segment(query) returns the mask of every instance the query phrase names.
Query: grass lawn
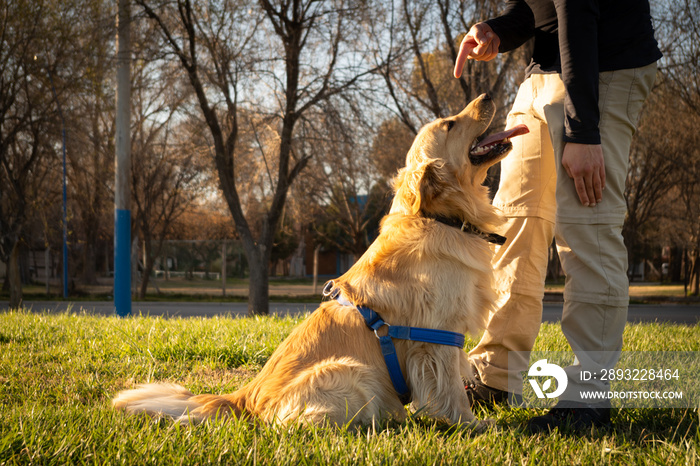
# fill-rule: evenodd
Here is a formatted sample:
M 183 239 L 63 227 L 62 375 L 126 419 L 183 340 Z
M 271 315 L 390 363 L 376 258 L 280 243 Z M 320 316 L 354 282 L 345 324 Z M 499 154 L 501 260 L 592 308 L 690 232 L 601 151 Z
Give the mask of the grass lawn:
M 0 314 L 0 464 L 207 464 L 453 464 L 700 464 L 698 445 L 700 441 L 698 409 L 626 409 L 613 412 L 614 429 L 607 432 L 595 432 L 580 437 L 559 434 L 527 435 L 517 427 L 538 411 L 506 408 L 477 412 L 477 416 L 495 418 L 500 428 L 480 435 L 451 428 L 416 416 L 401 424 L 389 423 L 354 432 L 329 427 L 285 429 L 235 420 L 184 428 L 167 421 L 155 422 L 113 411 L 109 400 L 118 390 L 146 381 L 178 381 L 196 393 L 233 391 L 252 378 L 275 348 L 302 318 L 289 317 L 182 319 L 94 317 L 89 315 L 13 312 Z M 700 326 L 680 326 L 661 324 L 637 324 L 626 328 L 625 350 L 700 351 Z M 563 351 L 568 348 L 559 326 L 545 323 L 534 349 Z M 467 348 L 476 343 L 468 339 Z

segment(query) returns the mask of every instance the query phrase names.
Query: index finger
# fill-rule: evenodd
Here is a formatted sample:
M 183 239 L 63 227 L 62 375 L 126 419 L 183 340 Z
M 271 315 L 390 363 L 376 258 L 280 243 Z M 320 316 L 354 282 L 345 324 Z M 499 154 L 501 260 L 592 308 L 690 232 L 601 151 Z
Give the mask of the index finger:
M 469 36 L 465 36 L 460 46 L 460 48 L 455 64 L 454 73 L 454 77 L 458 78 L 461 76 L 464 65 L 469 55 L 476 46 L 478 45 L 475 39 Z

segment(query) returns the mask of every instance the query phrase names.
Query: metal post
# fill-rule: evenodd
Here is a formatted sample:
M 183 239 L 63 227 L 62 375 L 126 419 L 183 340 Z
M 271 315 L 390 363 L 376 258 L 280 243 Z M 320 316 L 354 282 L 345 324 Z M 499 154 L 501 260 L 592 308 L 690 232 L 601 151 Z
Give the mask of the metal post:
M 62 124 L 62 161 L 63 165 L 62 180 L 62 211 L 63 233 L 62 243 L 63 273 L 63 297 L 68 298 L 68 258 L 67 235 L 67 186 L 66 175 L 67 171 L 66 152 L 66 139 L 65 122 L 62 110 L 56 92 L 50 69 L 47 70 L 53 94 Z
M 116 150 L 115 165 L 115 228 L 114 277 L 114 303 L 117 316 L 124 317 L 131 315 L 131 232 L 130 199 L 131 144 L 130 139 L 130 96 L 131 92 L 130 73 L 130 7 L 129 0 L 118 0 L 117 36 L 117 78 L 116 101 L 116 129 L 115 146 Z
M 66 174 L 67 170 L 66 161 L 65 125 L 62 130 L 63 150 L 63 190 L 62 194 L 63 210 L 63 257 L 63 297 L 68 298 L 68 282 L 69 278 L 68 273 L 68 257 L 67 234 L 67 189 Z

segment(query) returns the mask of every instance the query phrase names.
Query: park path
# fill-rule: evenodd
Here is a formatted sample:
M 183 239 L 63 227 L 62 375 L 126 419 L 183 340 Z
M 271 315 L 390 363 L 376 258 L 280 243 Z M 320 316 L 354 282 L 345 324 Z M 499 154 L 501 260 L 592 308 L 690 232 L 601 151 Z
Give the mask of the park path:
M 178 318 L 201 317 L 210 318 L 220 316 L 247 317 L 247 304 L 226 302 L 141 302 L 135 301 L 132 305 L 132 315 L 157 316 L 167 318 Z M 628 318 L 628 322 L 664 322 L 689 325 L 700 325 L 700 303 L 681 304 L 675 303 L 663 303 L 659 304 L 630 304 Z M 78 302 L 48 301 L 26 301 L 23 306 L 32 312 L 51 313 L 70 312 L 85 313 L 93 315 L 114 316 L 114 304 L 108 301 Z M 270 313 L 277 316 L 302 315 L 314 311 L 319 303 L 297 303 L 271 302 Z M 557 322 L 561 319 L 563 302 L 545 302 L 543 306 L 543 322 Z M 8 301 L 0 301 L 0 312 L 8 311 Z

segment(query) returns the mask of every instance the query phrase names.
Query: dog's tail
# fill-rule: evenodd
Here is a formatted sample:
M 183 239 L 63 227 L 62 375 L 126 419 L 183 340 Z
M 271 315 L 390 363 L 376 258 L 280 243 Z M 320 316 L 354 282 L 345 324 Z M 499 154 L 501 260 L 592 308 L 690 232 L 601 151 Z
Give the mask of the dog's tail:
M 195 395 L 183 387 L 175 384 L 143 384 L 134 389 L 122 391 L 113 399 L 112 404 L 115 409 L 121 409 L 130 414 L 144 413 L 152 417 L 158 418 L 163 417 L 172 419 L 183 424 L 198 423 L 211 418 L 234 416 L 238 417 L 242 414 L 244 402 L 239 391 L 229 395 L 211 395 L 207 394 Z

